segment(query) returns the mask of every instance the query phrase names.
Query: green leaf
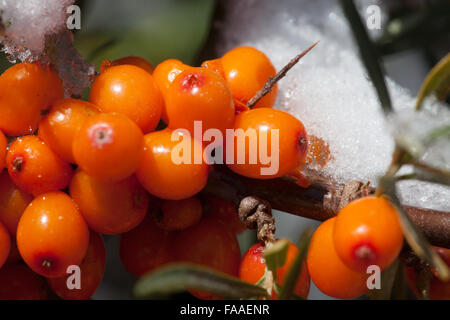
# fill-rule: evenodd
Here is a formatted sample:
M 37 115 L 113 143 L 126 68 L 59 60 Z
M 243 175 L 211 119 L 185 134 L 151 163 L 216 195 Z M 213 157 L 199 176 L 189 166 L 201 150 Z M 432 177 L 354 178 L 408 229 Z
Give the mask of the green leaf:
M 428 144 L 433 142 L 441 138 L 445 138 L 450 139 L 450 123 L 449 125 L 445 125 L 437 128 L 433 130 L 427 135 L 425 143 Z
M 303 262 L 306 258 L 307 253 L 309 244 L 312 234 L 312 229 L 307 228 L 303 233 L 299 242 L 299 251 L 288 272 L 286 276 L 278 298 L 280 300 L 292 299 L 293 297 L 296 299 L 301 298 L 293 293 L 297 280 L 301 273 L 304 264 Z
M 405 239 L 418 257 L 422 259 L 432 266 L 437 272 L 438 276 L 442 281 L 446 281 L 450 279 L 450 271 L 447 265 L 434 250 L 432 250 L 428 241 L 412 222 L 402 206 L 396 194 L 395 177 L 386 176 L 381 178 L 379 184 L 386 195 L 390 198 L 391 202 L 395 207 L 402 227 Z
M 419 110 L 422 106 L 425 98 L 431 95 L 435 95 L 438 100 L 444 100 L 450 91 L 450 52 L 429 72 L 423 83 L 419 92 L 417 101 L 416 106 L 416 110 Z
M 289 247 L 289 240 L 285 239 L 280 239 L 272 245 L 264 250 L 264 257 L 267 268 L 269 270 L 276 274 L 276 271 L 284 265 L 286 261 L 287 252 Z
M 380 59 L 375 46 L 371 40 L 366 30 L 355 6 L 353 0 L 340 0 L 341 5 L 344 13 L 351 26 L 351 29 L 358 44 L 362 60 L 374 85 L 384 112 L 387 114 L 392 111 L 392 105 L 389 93 L 386 84 L 383 71 L 380 65 Z
M 188 264 L 173 264 L 143 276 L 134 286 L 134 295 L 138 298 L 160 298 L 167 297 L 173 294 L 183 292 L 187 289 L 191 289 L 208 292 L 225 298 L 232 299 L 259 297 L 267 297 L 267 292 L 263 288 L 251 284 L 225 274 L 203 266 Z

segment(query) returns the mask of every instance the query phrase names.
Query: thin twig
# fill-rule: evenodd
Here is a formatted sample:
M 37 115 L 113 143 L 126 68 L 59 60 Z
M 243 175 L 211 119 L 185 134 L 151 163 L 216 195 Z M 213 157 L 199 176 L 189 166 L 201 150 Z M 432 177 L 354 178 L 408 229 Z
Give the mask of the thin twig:
M 317 45 L 321 41 L 318 41 L 312 45 L 307 49 L 298 55 L 294 58 L 285 66 L 273 77 L 270 77 L 262 89 L 261 89 L 248 101 L 247 106 L 251 108 L 256 105 L 256 103 L 272 90 L 273 86 L 281 79 L 285 76 L 290 69 L 298 63 L 300 59 L 304 56 Z

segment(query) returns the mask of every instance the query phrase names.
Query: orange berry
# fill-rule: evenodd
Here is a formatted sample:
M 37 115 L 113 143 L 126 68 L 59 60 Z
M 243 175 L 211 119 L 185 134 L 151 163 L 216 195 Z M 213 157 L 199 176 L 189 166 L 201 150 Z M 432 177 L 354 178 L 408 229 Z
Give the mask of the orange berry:
M 3 171 L 0 175 L 0 220 L 5 226 L 8 230 L 11 235 L 15 236 L 17 231 L 17 227 L 21 216 L 24 211 L 28 205 L 33 199 L 32 195 L 25 192 L 20 189 L 14 184 L 6 171 Z
M 137 226 L 144 218 L 148 208 L 149 200 L 145 191 L 139 183 L 134 175 L 124 180 L 117 182 L 105 182 L 91 177 L 81 170 L 77 170 L 74 175 L 69 188 L 70 194 L 78 206 L 80 211 L 90 228 L 100 233 L 107 234 L 117 234 L 129 231 Z
M 89 231 L 87 226 L 77 207 L 71 198 L 63 192 L 53 192 L 41 195 L 33 200 L 24 212 L 20 220 L 17 233 L 17 245 L 23 259 L 32 270 L 46 277 L 60 277 L 66 274 L 67 267 L 71 265 L 79 265 L 82 261 L 86 253 L 89 242 Z
M 171 200 L 179 200 L 191 197 L 203 189 L 206 184 L 209 172 L 209 166 L 201 159 L 199 164 L 194 162 L 194 154 L 193 150 L 197 149 L 202 150 L 202 144 L 188 136 L 184 136 L 175 131 L 168 129 L 160 131 L 151 133 L 145 136 L 145 146 L 144 155 L 136 174 L 140 182 L 149 193 L 159 198 Z M 191 155 L 186 158 L 183 154 L 181 161 L 187 160 L 178 164 L 173 160 L 173 152 L 177 157 L 179 154 L 178 149 L 180 143 L 191 148 Z M 172 141 L 172 134 L 173 132 L 175 141 Z
M 103 239 L 99 234 L 91 231 L 90 234 L 89 246 L 82 262 L 79 266 L 81 275 L 80 284 L 80 288 L 68 289 L 67 284 L 69 274 L 59 278 L 49 278 L 47 281 L 53 291 L 61 298 L 65 300 L 86 300 L 92 297 L 102 280 L 105 268 L 106 251 Z
M 174 250 L 177 261 L 185 262 L 202 265 L 233 276 L 237 276 L 240 262 L 240 250 L 236 235 L 229 230 L 221 221 L 213 218 L 204 218 L 197 224 L 174 235 Z M 208 293 L 195 291 L 191 293 L 200 298 L 205 299 L 211 299 L 218 298 L 213 295 Z
M 184 64 L 180 61 L 175 59 L 168 59 L 158 64 L 153 73 L 154 80 L 155 80 L 165 100 L 167 100 L 168 89 L 176 77 L 182 72 L 191 67 Z M 161 119 L 166 123 L 168 123 L 168 118 L 165 105 L 162 110 Z
M 50 108 L 53 103 L 57 100 L 63 98 L 64 92 L 62 82 L 56 73 L 51 70 L 49 66 L 36 63 L 20 63 L 11 67 L 2 74 L 0 78 L 0 128 L 7 135 L 15 136 L 33 133 L 36 129 L 43 113 Z
M 265 272 L 264 245 L 261 241 L 260 243 L 255 244 L 247 250 L 242 259 L 240 266 L 239 277 L 243 280 L 255 284 L 264 276 Z M 287 254 L 285 264 L 277 270 L 277 284 L 281 286 L 284 284 L 285 278 L 298 254 L 298 248 L 292 243 L 290 243 Z M 306 299 L 309 293 L 310 285 L 310 279 L 306 264 L 305 261 L 295 286 L 293 292 L 302 298 Z M 271 298 L 276 299 L 277 295 L 274 290 Z
M 163 200 L 161 207 L 161 212 L 159 217 L 157 217 L 157 223 L 159 227 L 163 229 L 168 231 L 183 230 L 194 225 L 199 222 L 202 216 L 202 205 L 199 199 L 194 197 L 180 200 Z
M 45 279 L 41 277 L 32 271 L 26 266 L 22 264 L 10 264 L 12 265 L 7 265 L 0 269 L 0 283 L 2 284 L 0 287 L 0 300 L 46 300 L 48 297 L 47 289 Z
M 108 68 L 112 66 L 125 65 L 133 65 L 138 67 L 146 71 L 151 74 L 153 73 L 154 68 L 152 64 L 150 62 L 143 58 L 138 56 L 125 56 L 127 57 L 120 58 L 113 61 L 104 61 L 101 66 L 101 73 L 102 73 Z
M 4 134 L 0 131 L 0 171 L 1 171 L 5 168 L 6 162 L 6 156 L 8 144 L 8 142 Z
M 239 218 L 238 212 L 234 204 L 231 202 L 221 198 L 208 196 L 204 199 L 205 211 L 205 215 L 214 217 L 224 222 L 234 233 L 239 234 L 248 229 L 246 227 Z
M 307 266 L 312 280 L 317 287 L 324 293 L 329 296 L 341 299 L 351 299 L 356 298 L 362 295 L 368 290 L 366 282 L 367 274 L 360 272 L 353 271 L 344 264 L 339 257 L 336 252 L 333 238 L 333 234 L 336 218 L 331 218 L 322 223 L 314 233 L 310 243 L 307 258 Z
M 76 163 L 72 152 L 72 144 L 76 133 L 82 126 L 89 117 L 98 113 L 98 109 L 92 104 L 81 100 L 71 99 L 63 99 L 56 102 L 55 103 L 50 112 L 39 124 L 38 135 L 55 153 L 65 161 L 72 163 Z
M 97 77 L 92 86 L 89 100 L 99 108 L 102 112 L 116 112 L 121 113 L 127 116 L 139 126 L 144 133 L 147 133 L 154 130 L 159 122 L 164 102 L 161 94 L 152 75 L 140 68 L 132 65 L 121 65 L 111 67 L 107 69 Z
M 223 79 L 226 79 L 225 73 L 223 67 L 221 60 L 222 59 L 212 59 L 214 60 L 210 60 L 204 61 L 200 66 L 211 70 L 215 72 L 220 75 Z
M 430 281 L 429 292 L 429 298 L 432 300 L 450 300 L 450 281 L 444 282 L 440 280 L 432 270 L 433 273 Z M 406 282 L 413 293 L 418 297 L 420 296 L 417 286 L 417 276 L 414 267 L 404 266 L 404 270 Z M 432 249 L 435 250 L 448 266 L 450 267 L 450 249 L 440 247 L 436 247 L 432 246 Z
M 231 92 L 227 85 L 226 81 L 218 74 L 205 68 L 189 68 L 178 75 L 168 89 L 166 97 L 166 109 L 169 121 L 169 128 L 176 129 L 182 128 L 187 129 L 193 136 L 194 132 L 194 121 L 201 121 L 203 132 L 208 129 L 218 129 L 225 135 L 225 129 L 233 127 L 235 111 Z
M 356 271 L 366 272 L 368 266 L 373 265 L 378 265 L 382 271 L 391 265 L 397 257 L 403 245 L 403 233 L 395 208 L 390 204 L 388 200 L 382 197 L 365 197 L 351 202 L 340 211 L 336 219 L 334 230 L 334 240 L 336 251 L 343 262 L 350 268 Z
M 89 118 L 75 135 L 72 148 L 74 157 L 77 164 L 88 174 L 99 179 L 111 181 L 117 181 L 122 180 L 132 175 L 136 170 L 141 160 L 143 152 L 144 140 L 142 132 L 136 124 L 124 115 L 116 113 L 100 113 Z
M 37 136 L 31 135 L 27 135 L 16 139 L 10 146 L 6 158 L 8 171 L 11 178 L 16 185 L 21 189 L 36 196 L 43 193 L 65 189 L 70 181 L 72 174 L 72 169 L 71 165 L 60 158 L 41 140 Z
M 10 235 L 8 231 L 4 225 L 0 221 L 0 269 L 6 261 L 9 255 L 11 247 L 11 242 Z
M 238 47 L 227 52 L 221 59 L 222 64 L 226 79 L 233 93 L 233 97 L 245 104 L 261 89 L 270 78 L 276 75 L 276 70 L 266 55 L 260 51 L 251 47 L 244 46 Z M 253 108 L 264 107 L 272 107 L 276 102 L 278 89 L 276 84 L 270 92 L 261 99 Z
M 146 273 L 173 261 L 173 253 L 170 240 L 171 238 L 169 233 L 159 228 L 153 219 L 149 216 L 136 228 L 120 236 L 120 243 L 119 252 L 121 261 L 127 271 L 138 277 L 142 276 Z
M 234 129 L 236 133 L 242 131 L 241 139 L 235 135 L 234 138 L 234 157 L 229 155 L 231 147 L 227 146 L 226 154 L 233 160 L 232 165 L 227 158 L 227 165 L 233 171 L 241 175 L 252 178 L 261 179 L 269 179 L 284 176 L 294 171 L 305 162 L 307 150 L 307 135 L 302 122 L 290 114 L 280 110 L 265 108 L 248 110 L 238 114 L 235 121 Z M 264 161 L 269 155 L 272 159 L 268 162 Z

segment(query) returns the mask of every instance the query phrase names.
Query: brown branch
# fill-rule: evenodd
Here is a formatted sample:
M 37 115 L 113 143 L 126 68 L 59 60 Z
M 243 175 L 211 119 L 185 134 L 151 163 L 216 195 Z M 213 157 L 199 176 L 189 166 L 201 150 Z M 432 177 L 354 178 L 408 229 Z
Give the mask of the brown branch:
M 272 90 L 273 86 L 286 75 L 288 71 L 298 63 L 300 59 L 304 56 L 317 45 L 321 41 L 318 41 L 312 45 L 301 53 L 295 57 L 277 73 L 274 77 L 270 77 L 262 89 L 261 89 L 248 101 L 247 106 L 251 108 L 261 99 Z
M 273 209 L 316 220 L 323 221 L 335 216 L 342 204 L 343 197 L 349 201 L 356 197 L 374 193 L 375 189 L 361 183 L 356 189 L 354 183 L 344 185 L 330 182 L 317 176 L 308 188 L 303 188 L 296 184 L 294 179 L 288 178 L 281 178 L 269 180 L 259 180 L 247 178 L 234 173 L 223 165 L 218 165 L 211 173 L 207 187 L 202 191 L 206 194 L 212 194 L 232 201 L 238 207 L 242 199 L 250 195 L 267 200 L 271 205 Z M 433 245 L 450 248 L 450 213 L 408 206 L 403 206 L 411 219 Z M 347 192 L 354 189 L 353 193 Z

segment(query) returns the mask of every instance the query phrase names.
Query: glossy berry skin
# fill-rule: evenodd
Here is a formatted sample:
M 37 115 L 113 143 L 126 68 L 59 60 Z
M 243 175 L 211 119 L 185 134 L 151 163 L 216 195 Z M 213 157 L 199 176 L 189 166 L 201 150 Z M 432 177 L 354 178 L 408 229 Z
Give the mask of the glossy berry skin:
M 139 126 L 145 134 L 155 129 L 160 119 L 163 106 L 163 99 L 154 79 L 148 72 L 136 66 L 130 65 L 111 66 L 97 77 L 92 86 L 89 100 L 102 111 L 107 113 L 114 112 L 122 113 L 127 116 Z
M 220 220 L 235 233 L 239 234 L 246 230 L 247 230 L 246 226 L 240 221 L 237 209 L 233 203 L 224 199 L 212 196 L 208 196 L 203 199 L 205 210 L 205 215 L 213 217 Z
M 429 298 L 432 300 L 450 300 L 450 281 L 445 282 L 441 281 L 432 270 L 433 273 L 430 281 L 429 294 Z M 417 276 L 414 267 L 410 267 L 404 266 L 404 270 L 406 282 L 413 293 L 419 298 L 419 294 L 417 286 Z M 432 249 L 435 250 L 448 266 L 450 267 L 450 249 L 439 247 L 432 246 Z
M 403 232 L 395 209 L 384 197 L 366 197 L 351 202 L 340 211 L 336 219 L 336 223 L 334 229 L 334 240 L 336 251 L 343 262 L 350 268 L 356 271 L 366 272 L 368 266 L 373 265 L 378 265 L 382 271 L 390 266 L 398 256 L 403 245 Z
M 127 117 L 118 113 L 100 113 L 89 118 L 77 133 L 74 138 L 72 148 L 75 161 L 84 171 L 95 178 L 107 181 L 120 181 L 132 175 L 136 170 L 141 160 L 143 153 L 144 141 L 144 137 L 139 127 Z
M 181 200 L 164 200 L 162 203 L 159 217 L 157 217 L 157 223 L 159 227 L 165 230 L 170 231 L 174 231 L 183 230 L 188 228 L 194 225 L 199 222 L 202 217 L 203 212 L 202 208 L 202 204 L 199 199 L 195 197 L 185 199 Z
M 322 223 L 314 233 L 309 246 L 307 258 L 307 266 L 312 280 L 317 287 L 325 294 L 335 298 L 344 299 L 351 299 L 356 298 L 362 295 L 368 290 L 366 282 L 367 277 L 367 273 L 353 271 L 344 264 L 338 256 L 334 245 L 333 234 L 336 218 L 331 218 Z
M 174 133 L 175 141 L 171 139 L 173 130 L 166 129 L 161 131 L 150 133 L 145 136 L 145 144 L 144 155 L 136 174 L 140 182 L 149 193 L 160 198 L 170 200 L 179 200 L 191 197 L 203 189 L 206 184 L 209 172 L 209 167 L 205 162 L 201 161 L 197 165 L 194 161 L 194 154 L 193 150 L 197 149 L 202 150 L 201 143 L 187 136 L 182 136 L 176 132 Z M 184 137 L 187 146 L 191 145 L 191 159 L 187 159 L 189 163 L 184 163 L 176 164 L 172 158 L 172 152 L 181 142 Z
M 112 66 L 125 65 L 133 65 L 138 67 L 146 71 L 150 74 L 152 74 L 154 69 L 153 65 L 150 62 L 143 58 L 138 56 L 128 56 L 121 58 L 111 61 L 104 61 L 101 66 L 101 72 L 103 72 L 108 68 Z
M 22 214 L 28 205 L 33 199 L 32 195 L 25 192 L 20 189 L 14 184 L 6 171 L 3 171 L 0 175 L 0 222 L 2 222 L 12 236 L 16 235 L 18 223 Z
M 62 159 L 67 162 L 75 163 L 72 151 L 72 145 L 75 135 L 89 117 L 99 113 L 99 112 L 95 105 L 81 100 L 73 99 L 63 99 L 56 102 L 47 116 L 41 120 L 38 130 L 38 137 L 42 140 Z
M 6 162 L 6 157 L 8 142 L 4 134 L 0 131 L 0 171 L 1 171 L 5 168 Z
M 238 47 L 227 52 L 221 59 L 222 64 L 226 79 L 228 84 L 231 89 L 234 98 L 245 104 L 261 89 L 262 89 L 269 78 L 275 76 L 276 71 L 271 62 L 263 52 L 251 47 L 244 46 Z M 278 89 L 276 84 L 270 92 L 257 103 L 254 108 L 264 107 L 271 108 L 275 103 Z
M 120 236 L 120 243 L 119 252 L 121 261 L 126 270 L 130 273 L 138 277 L 142 276 L 146 273 L 151 271 L 173 261 L 173 251 L 171 245 L 171 234 L 164 230 L 158 227 L 153 219 L 150 215 L 138 226 L 134 229 Z
M 187 65 L 176 59 L 168 59 L 158 64 L 153 73 L 153 76 L 165 100 L 167 100 L 168 94 L 168 90 L 171 84 L 179 74 L 190 67 Z M 161 119 L 166 123 L 168 123 L 168 118 L 165 105 L 162 111 Z
M 226 156 L 232 158 L 231 165 L 229 159 L 226 160 L 228 167 L 236 173 L 247 177 L 259 179 L 271 179 L 287 175 L 295 170 L 304 164 L 307 152 L 307 134 L 301 121 L 289 114 L 281 110 L 265 108 L 259 108 L 239 113 L 236 117 L 234 127 L 235 133 L 241 128 L 245 134 L 247 131 L 255 137 L 251 139 L 245 138 L 245 147 L 241 147 L 243 139 L 234 138 L 234 158 L 229 154 L 232 147 L 227 144 L 226 149 Z M 262 157 L 265 154 L 273 157 L 271 163 L 264 164 Z M 277 130 L 278 134 L 278 142 L 271 130 Z M 250 156 L 255 157 L 252 164 Z M 266 140 L 266 149 L 263 145 Z M 278 151 L 278 157 L 275 155 Z M 239 155 L 241 155 L 241 161 Z
M 255 284 L 264 276 L 265 272 L 264 245 L 261 241 L 250 247 L 244 255 L 240 264 L 239 277 L 243 280 Z M 287 254 L 285 264 L 277 270 L 277 284 L 281 286 L 284 284 L 285 278 L 298 254 L 298 248 L 292 243 L 290 243 Z M 305 263 L 304 263 L 296 284 L 294 288 L 293 293 L 305 299 L 306 299 L 309 293 L 310 285 L 310 277 Z M 275 300 L 277 296 L 274 290 L 271 297 Z
M 221 76 L 222 78 L 226 79 L 225 72 L 223 68 L 222 62 L 221 59 L 217 58 L 219 59 L 215 59 L 204 61 L 201 65 L 201 67 L 203 67 L 215 72 Z
M 46 300 L 48 296 L 46 284 L 44 278 L 39 276 L 23 264 L 10 264 L 12 265 L 7 265 L 0 269 L 0 283 L 2 284 L 0 287 L 0 300 Z
M 67 282 L 69 275 L 58 278 L 49 278 L 47 281 L 51 289 L 61 298 L 65 300 L 86 300 L 92 297 L 102 280 L 105 268 L 106 252 L 104 242 L 101 236 L 98 233 L 90 231 L 90 235 L 89 246 L 86 254 L 81 264 L 79 265 L 81 274 L 81 289 L 67 289 Z
M 185 262 L 202 265 L 233 276 L 237 276 L 240 262 L 240 248 L 235 234 L 228 229 L 221 221 L 213 218 L 204 218 L 197 224 L 192 227 L 177 233 L 174 237 L 174 250 L 177 261 Z M 195 291 L 191 293 L 200 298 L 205 299 L 218 298 L 208 293 Z
M 11 247 L 11 242 L 10 235 L 7 230 L 5 226 L 0 221 L 0 269 L 6 261 L 9 255 Z
M 32 270 L 46 277 L 60 277 L 66 274 L 67 267 L 71 265 L 79 265 L 82 261 L 86 253 L 89 242 L 89 231 L 87 226 L 76 205 L 70 197 L 64 193 L 60 192 L 53 192 L 44 194 L 35 198 L 30 204 L 24 212 L 20 220 L 17 233 L 17 245 L 23 259 Z
M 2 74 L 0 78 L 0 129 L 6 134 L 12 136 L 31 134 L 35 131 L 44 112 L 49 109 L 56 100 L 63 98 L 64 94 L 62 83 L 58 76 L 49 66 L 36 63 L 19 63 L 11 67 Z
M 194 121 L 202 121 L 202 133 L 208 129 L 219 129 L 225 135 L 225 129 L 233 127 L 235 111 L 232 95 L 225 80 L 218 74 L 206 68 L 189 68 L 178 75 L 170 86 L 166 96 L 166 109 L 169 121 L 168 126 L 173 129 L 187 129 L 194 136 Z
M 11 178 L 16 185 L 21 189 L 35 196 L 48 192 L 61 190 L 67 187 L 70 181 L 72 174 L 72 168 L 70 164 L 64 161 L 59 157 L 41 140 L 37 136 L 31 135 L 27 135 L 16 139 L 10 146 L 6 158 L 8 171 Z
M 134 175 L 119 182 L 105 182 L 91 177 L 81 170 L 77 170 L 72 180 L 69 188 L 71 197 L 73 198 L 85 220 L 91 229 L 103 234 L 117 234 L 129 231 L 138 225 L 145 217 L 148 207 L 149 202 L 148 197 L 145 191 L 139 183 Z

